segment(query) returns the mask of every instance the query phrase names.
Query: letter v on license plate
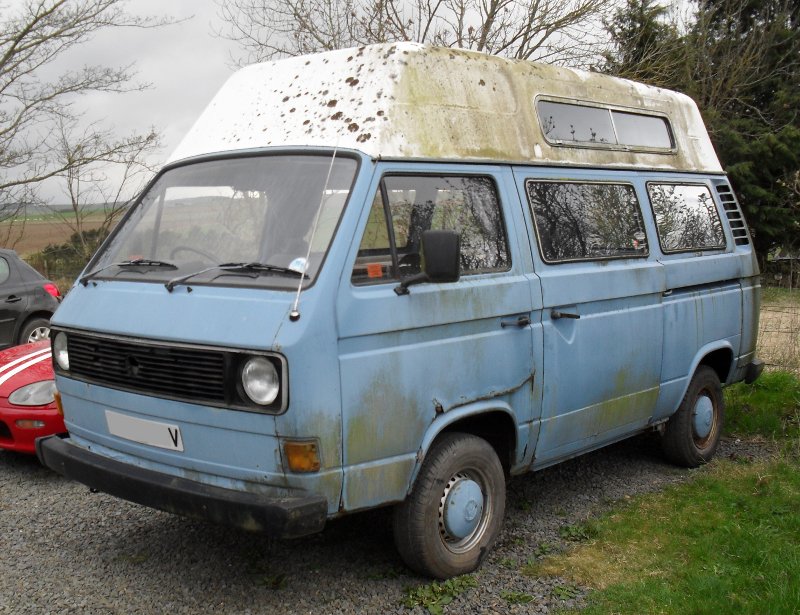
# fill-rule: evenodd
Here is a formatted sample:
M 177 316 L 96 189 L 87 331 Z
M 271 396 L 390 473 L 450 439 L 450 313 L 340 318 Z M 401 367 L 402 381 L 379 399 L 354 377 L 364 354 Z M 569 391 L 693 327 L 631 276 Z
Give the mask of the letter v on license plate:
M 141 419 L 108 410 L 105 411 L 108 429 L 110 434 L 139 443 L 175 451 L 183 452 L 184 448 L 180 428 L 176 425 L 155 421 Z

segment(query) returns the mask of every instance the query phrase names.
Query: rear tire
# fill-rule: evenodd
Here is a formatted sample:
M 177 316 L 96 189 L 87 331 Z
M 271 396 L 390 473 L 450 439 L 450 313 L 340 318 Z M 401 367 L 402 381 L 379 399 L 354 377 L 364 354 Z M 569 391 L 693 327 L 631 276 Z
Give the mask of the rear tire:
M 667 423 L 662 439 L 662 447 L 667 458 L 674 463 L 687 467 L 696 467 L 711 461 L 718 446 L 724 420 L 724 399 L 719 378 L 713 369 L 705 365 L 700 365 L 694 375 L 678 409 Z
M 47 339 L 49 339 L 50 331 L 50 324 L 48 319 L 38 317 L 33 318 L 26 322 L 20 332 L 18 340 L 18 344 L 24 344 L 36 342 Z
M 426 576 L 443 579 L 471 572 L 479 566 L 496 540 L 502 525 L 505 508 L 505 476 L 496 452 L 485 440 L 472 435 L 461 433 L 447 433 L 439 438 L 429 452 L 408 498 L 395 509 L 393 521 L 395 544 L 404 562 L 412 569 Z

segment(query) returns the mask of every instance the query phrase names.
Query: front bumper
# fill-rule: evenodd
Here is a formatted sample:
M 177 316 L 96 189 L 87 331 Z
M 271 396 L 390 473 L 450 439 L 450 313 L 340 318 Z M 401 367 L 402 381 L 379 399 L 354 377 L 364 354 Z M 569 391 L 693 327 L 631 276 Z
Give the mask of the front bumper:
M 35 439 L 66 431 L 63 419 L 58 413 L 54 405 L 45 407 L 23 407 L 7 404 L 7 400 L 0 400 L 0 448 L 26 454 L 35 454 Z M 18 420 L 36 421 L 42 423 L 41 427 L 29 428 L 22 428 L 17 425 Z
M 227 489 L 138 467 L 99 455 L 70 443 L 68 438 L 52 436 L 36 440 L 36 453 L 42 464 L 63 475 L 97 490 L 140 504 L 168 512 L 261 532 L 280 538 L 293 538 L 321 531 L 326 523 L 327 501 L 323 496 L 272 497 L 261 494 Z
M 755 359 L 747 365 L 745 370 L 744 381 L 746 384 L 750 384 L 756 380 L 761 374 L 764 368 L 764 361 L 759 359 Z

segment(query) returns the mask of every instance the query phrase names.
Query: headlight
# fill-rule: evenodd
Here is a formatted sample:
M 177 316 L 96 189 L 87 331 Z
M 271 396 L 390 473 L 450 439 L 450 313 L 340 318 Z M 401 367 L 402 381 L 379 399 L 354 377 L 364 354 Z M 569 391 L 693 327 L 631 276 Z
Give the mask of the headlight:
M 60 332 L 56 334 L 53 343 L 53 357 L 56 363 L 62 370 L 67 371 L 69 370 L 69 358 L 67 346 L 67 334 Z
M 23 406 L 37 406 L 46 405 L 53 402 L 56 389 L 54 380 L 46 380 L 26 385 L 12 392 L 8 399 L 11 404 Z
M 247 396 L 255 403 L 261 405 L 270 405 L 277 397 L 280 390 L 280 384 L 278 372 L 272 362 L 263 357 L 253 357 L 246 361 L 241 371 L 241 379 L 243 388 Z

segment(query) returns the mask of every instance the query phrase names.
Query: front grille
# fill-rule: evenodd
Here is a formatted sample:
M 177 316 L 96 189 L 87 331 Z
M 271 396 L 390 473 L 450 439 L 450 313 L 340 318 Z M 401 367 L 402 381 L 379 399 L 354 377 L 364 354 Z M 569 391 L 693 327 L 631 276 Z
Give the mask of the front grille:
M 71 333 L 68 337 L 68 348 L 70 364 L 70 375 L 83 379 L 117 388 L 142 392 L 153 395 L 161 394 L 169 397 L 223 404 L 233 401 L 227 399 L 225 381 L 230 365 L 229 354 L 223 351 L 149 344 L 111 338 L 103 338 Z
M 245 411 L 274 414 L 285 411 L 288 405 L 287 366 L 284 357 L 277 353 L 172 344 L 74 332 L 61 332 L 55 329 L 51 333 L 51 339 L 66 333 L 69 358 L 69 371 L 65 372 L 57 367 L 57 373 L 83 381 L 147 395 Z M 257 405 L 244 394 L 239 383 L 242 366 L 253 356 L 263 356 L 275 366 L 280 382 L 279 394 L 273 403 L 268 405 Z
M 9 428 L 6 423 L 0 420 L 0 440 L 12 440 L 13 438 Z

